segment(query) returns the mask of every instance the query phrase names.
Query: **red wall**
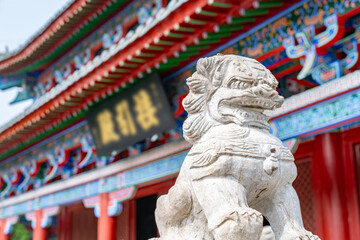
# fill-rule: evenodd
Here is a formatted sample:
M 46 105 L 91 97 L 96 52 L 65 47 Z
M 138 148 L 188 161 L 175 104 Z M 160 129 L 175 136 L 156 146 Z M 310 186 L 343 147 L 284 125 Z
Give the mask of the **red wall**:
M 354 240 L 360 239 L 359 188 L 359 160 L 356 159 L 356 149 L 360 142 L 360 128 L 355 128 L 341 132 L 330 132 L 318 135 L 313 140 L 301 143 L 295 154 L 294 154 L 298 168 L 298 178 L 294 181 L 294 186 L 298 193 L 302 209 L 304 224 L 308 229 L 313 231 L 318 234 L 321 239 L 326 240 L 341 240 L 345 239 Z

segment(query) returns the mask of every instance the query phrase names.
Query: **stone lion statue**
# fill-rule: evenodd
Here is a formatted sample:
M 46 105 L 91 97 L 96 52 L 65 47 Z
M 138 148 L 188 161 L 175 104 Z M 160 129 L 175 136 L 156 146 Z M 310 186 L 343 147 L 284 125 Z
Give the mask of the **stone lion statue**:
M 277 240 L 308 239 L 320 239 L 304 229 L 298 197 L 292 185 L 297 173 L 293 156 L 280 140 L 269 133 L 268 117 L 263 114 L 263 110 L 270 110 L 280 107 L 283 102 L 283 97 L 279 96 L 276 90 L 278 83 L 272 73 L 256 60 L 234 55 L 218 55 L 198 60 L 196 71 L 187 81 L 190 90 L 182 105 L 188 113 L 188 117 L 184 123 L 183 130 L 185 139 L 193 144 L 183 164 L 175 185 L 169 191 L 167 195 L 161 196 L 158 200 L 155 215 L 161 240 L 260 240 L 263 224 L 263 215 L 269 221 Z

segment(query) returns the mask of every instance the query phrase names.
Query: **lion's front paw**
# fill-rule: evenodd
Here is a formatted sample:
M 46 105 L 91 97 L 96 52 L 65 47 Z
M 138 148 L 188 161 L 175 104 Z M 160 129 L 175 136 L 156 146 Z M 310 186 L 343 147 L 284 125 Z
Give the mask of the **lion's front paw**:
M 216 227 L 213 231 L 214 236 L 216 240 L 221 239 L 232 240 L 259 239 L 262 231 L 263 223 L 262 224 L 263 219 L 262 215 L 257 211 L 251 208 L 243 207 L 232 213 L 225 218 L 223 222 Z
M 322 240 L 316 235 L 315 235 L 308 231 L 306 231 L 306 233 L 300 236 L 296 237 L 296 240 Z
M 308 231 L 304 230 L 300 232 L 302 233 L 296 232 L 298 233 L 287 234 L 283 234 L 281 238 L 281 240 L 322 240 L 317 236 Z
M 306 230 L 301 226 L 297 224 L 289 222 L 288 222 L 283 230 L 281 235 L 280 240 L 322 240 L 317 236 L 315 235 L 311 232 Z
M 260 236 L 262 231 L 263 225 L 263 217 L 261 213 L 251 208 L 243 207 L 239 209 L 239 217 L 240 227 L 242 230 L 244 236 L 247 235 L 247 237 L 241 238 L 239 239 L 259 239 Z

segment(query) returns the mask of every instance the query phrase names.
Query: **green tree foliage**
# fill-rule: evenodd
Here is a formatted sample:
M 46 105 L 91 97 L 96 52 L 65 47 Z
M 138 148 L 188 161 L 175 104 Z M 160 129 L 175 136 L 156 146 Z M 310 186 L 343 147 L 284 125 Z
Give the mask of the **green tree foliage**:
M 13 227 L 13 231 L 11 235 L 11 240 L 28 240 L 32 239 L 32 235 L 31 231 L 28 230 L 24 225 L 25 224 L 19 223 L 15 223 Z

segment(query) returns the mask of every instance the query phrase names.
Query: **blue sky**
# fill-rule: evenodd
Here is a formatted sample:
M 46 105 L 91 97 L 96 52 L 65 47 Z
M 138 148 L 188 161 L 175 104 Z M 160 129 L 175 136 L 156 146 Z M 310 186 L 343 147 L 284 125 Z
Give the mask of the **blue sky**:
M 0 0 L 0 52 L 4 52 L 7 47 L 11 52 L 17 49 L 36 33 L 65 6 L 72 0 Z M 11 105 L 7 104 L 14 99 L 19 90 L 18 87 L 4 91 L 0 91 L 0 126 L 9 121 L 17 115 L 21 113 L 26 108 L 31 105 L 32 100 L 29 100 L 9 106 Z

